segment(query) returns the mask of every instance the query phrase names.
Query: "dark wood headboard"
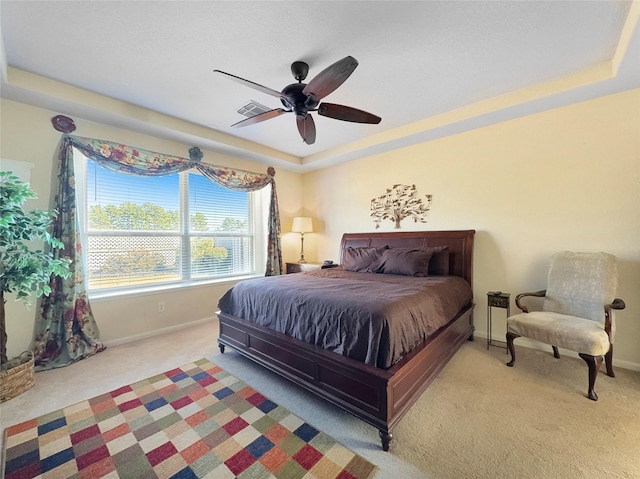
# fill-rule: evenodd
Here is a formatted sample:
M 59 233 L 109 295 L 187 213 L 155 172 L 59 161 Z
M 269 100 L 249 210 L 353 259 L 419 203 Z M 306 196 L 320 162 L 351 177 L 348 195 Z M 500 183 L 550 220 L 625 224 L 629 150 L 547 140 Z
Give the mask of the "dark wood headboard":
M 387 245 L 391 248 L 420 248 L 440 246 L 448 246 L 450 266 L 450 274 L 462 277 L 472 286 L 473 268 L 473 247 L 475 230 L 455 230 L 451 231 L 432 231 L 398 232 L 350 233 L 345 233 L 341 239 L 340 260 L 342 261 L 343 252 L 348 247 L 378 247 Z

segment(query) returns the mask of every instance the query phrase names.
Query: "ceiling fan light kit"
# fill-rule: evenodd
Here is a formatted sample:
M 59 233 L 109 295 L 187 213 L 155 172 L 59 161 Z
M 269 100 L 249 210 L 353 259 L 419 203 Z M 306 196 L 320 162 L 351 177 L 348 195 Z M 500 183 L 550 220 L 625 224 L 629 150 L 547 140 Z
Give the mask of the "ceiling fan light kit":
M 362 110 L 342 105 L 327 103 L 319 103 L 323 98 L 337 89 L 353 72 L 358 65 L 357 59 L 348 56 L 329 66 L 313 78 L 308 84 L 302 83 L 308 75 L 309 67 L 307 63 L 300 61 L 293 62 L 291 66 L 291 73 L 297 82 L 287 86 L 280 92 L 231 74 L 218 70 L 213 72 L 224 75 L 232 80 L 259 91 L 279 98 L 285 108 L 272 109 L 235 123 L 231 127 L 243 127 L 274 118 L 282 114 L 291 112 L 295 114 L 298 131 L 304 142 L 309 145 L 314 143 L 316 138 L 316 129 L 313 117 L 308 113 L 315 112 L 322 116 L 339 120 L 358 123 L 377 124 L 381 121 L 380 117 Z

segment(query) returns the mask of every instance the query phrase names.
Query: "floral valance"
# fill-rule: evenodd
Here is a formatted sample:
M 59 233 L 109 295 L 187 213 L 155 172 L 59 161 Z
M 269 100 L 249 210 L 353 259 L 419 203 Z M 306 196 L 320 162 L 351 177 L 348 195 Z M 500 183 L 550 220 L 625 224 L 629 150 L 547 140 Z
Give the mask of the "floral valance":
M 101 166 L 112 171 L 121 173 L 144 176 L 159 176 L 177 173 L 194 168 L 211 180 L 227 188 L 237 191 L 253 191 L 261 189 L 269 184 L 273 184 L 275 172 L 271 167 L 266 175 L 224 166 L 219 166 L 200 162 L 202 154 L 198 148 L 191 148 L 189 158 L 178 157 L 108 141 L 67 135 L 71 144 Z

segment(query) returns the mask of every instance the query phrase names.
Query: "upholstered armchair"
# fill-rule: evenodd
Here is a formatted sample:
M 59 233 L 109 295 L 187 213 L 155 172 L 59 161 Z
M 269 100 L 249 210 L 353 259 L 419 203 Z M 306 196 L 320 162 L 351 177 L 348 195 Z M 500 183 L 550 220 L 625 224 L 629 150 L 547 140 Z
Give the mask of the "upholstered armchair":
M 533 293 L 524 293 L 516 296 L 516 306 L 523 312 L 507 318 L 507 346 L 512 358 L 506 365 L 512 367 L 515 363 L 514 340 L 519 337 L 527 337 L 551 345 L 556 358 L 560 357 L 558 347 L 578 352 L 588 366 L 588 398 L 596 401 L 598 397 L 594 389 L 596 378 L 604 356 L 608 376 L 615 377 L 612 364 L 615 327 L 613 311 L 626 308 L 623 300 L 616 298 L 618 276 L 615 256 L 605 253 L 582 253 L 565 251 L 557 253 L 552 256 L 548 272 L 547 289 Z M 541 311 L 530 311 L 521 301 L 528 296 L 544 298 Z

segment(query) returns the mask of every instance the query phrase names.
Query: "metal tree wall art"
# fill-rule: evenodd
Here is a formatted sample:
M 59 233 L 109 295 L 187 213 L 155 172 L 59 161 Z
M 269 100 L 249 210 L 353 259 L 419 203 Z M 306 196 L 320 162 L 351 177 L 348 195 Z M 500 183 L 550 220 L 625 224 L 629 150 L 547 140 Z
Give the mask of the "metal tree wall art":
M 424 204 L 422 199 L 418 195 L 415 185 L 406 185 L 396 184 L 391 188 L 386 190 L 385 194 L 371 200 L 371 216 L 376 224 L 375 229 L 379 228 L 381 220 L 389 219 L 395 222 L 395 228 L 400 228 L 400 222 L 404 219 L 409 217 L 414 219 L 414 223 L 420 222 L 423 223 L 427 222 L 425 218 L 431 206 L 432 198 L 431 194 L 425 195 L 428 203 Z

